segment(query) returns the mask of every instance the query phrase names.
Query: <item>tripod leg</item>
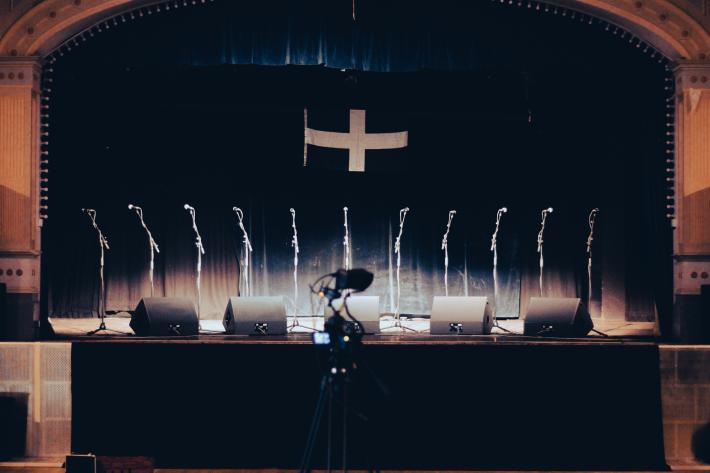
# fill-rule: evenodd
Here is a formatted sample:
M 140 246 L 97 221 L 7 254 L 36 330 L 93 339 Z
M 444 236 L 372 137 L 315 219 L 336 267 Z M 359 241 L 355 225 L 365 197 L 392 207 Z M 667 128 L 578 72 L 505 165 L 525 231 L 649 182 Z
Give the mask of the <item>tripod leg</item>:
M 343 382 L 342 393 L 343 412 L 342 429 L 342 469 L 343 473 L 347 473 L 347 419 L 348 413 L 347 384 Z
M 333 387 L 329 383 L 328 390 L 328 416 L 327 437 L 326 468 L 328 473 L 332 472 L 332 436 L 333 438 L 332 429 L 332 421 L 333 417 L 332 413 L 333 409 Z
M 301 473 L 309 472 L 311 468 L 311 458 L 317 437 L 323 413 L 323 409 L 326 399 L 326 395 L 330 396 L 328 379 L 328 375 L 324 375 L 321 381 L 319 396 L 309 432 L 306 446 L 302 460 L 300 470 Z

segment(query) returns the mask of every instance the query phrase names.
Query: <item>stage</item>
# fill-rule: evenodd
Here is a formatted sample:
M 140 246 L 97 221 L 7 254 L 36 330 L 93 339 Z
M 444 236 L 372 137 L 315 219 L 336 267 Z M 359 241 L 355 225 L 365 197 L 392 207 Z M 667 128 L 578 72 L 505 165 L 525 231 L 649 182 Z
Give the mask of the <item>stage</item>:
M 595 329 L 612 338 L 632 338 L 653 339 L 657 332 L 654 322 L 631 322 L 621 319 L 609 319 L 593 318 Z M 428 335 L 430 322 L 428 318 L 419 318 L 403 319 L 403 324 L 416 332 L 404 333 L 395 327 L 393 317 L 386 315 L 380 318 L 381 337 L 374 338 L 383 341 L 414 340 L 415 335 L 424 336 Z M 99 318 L 51 318 L 49 322 L 53 336 L 59 339 L 72 339 L 85 336 L 89 332 L 98 328 Z M 105 319 L 108 332 L 104 332 L 99 336 L 118 337 L 134 337 L 133 332 L 129 325 L 130 319 L 130 314 L 124 313 L 119 316 L 112 316 Z M 524 323 L 522 319 L 498 320 L 499 326 L 492 329 L 492 335 L 507 337 L 518 337 L 523 333 Z M 201 320 L 202 336 L 210 338 L 216 336 L 231 338 L 240 338 L 225 335 L 222 320 L 205 319 Z M 293 330 L 294 334 L 312 332 L 307 327 L 323 330 L 324 317 L 303 317 L 298 317 L 299 325 Z M 587 337 L 591 339 L 607 338 L 598 333 L 592 332 Z M 454 337 L 458 342 L 465 343 L 471 337 Z M 293 323 L 293 317 L 289 316 L 287 320 L 290 327 Z M 439 336 L 432 340 L 442 340 Z M 264 342 L 268 342 L 271 338 L 265 338 Z
M 534 466 L 551 469 L 625 469 L 656 470 L 665 468 L 657 344 L 606 339 L 584 340 L 549 340 L 512 336 L 450 337 L 416 336 L 368 336 L 356 356 L 359 368 L 348 387 L 348 463 L 352 468 L 415 469 L 516 469 Z M 190 339 L 83 339 L 72 342 L 72 451 L 109 456 L 150 456 L 162 467 L 221 468 L 298 468 L 318 394 L 320 376 L 327 367 L 327 350 L 311 344 L 308 335 L 296 334 L 279 338 L 200 336 Z M 325 467 L 325 441 L 320 435 L 312 466 Z M 336 433 L 334 463 L 338 464 L 340 435 Z M 340 419 L 336 414 L 333 431 L 339 432 Z
M 392 468 L 407 469 L 398 459 L 412 459 L 411 469 L 424 469 L 428 455 L 433 469 L 520 470 L 563 468 L 564 451 L 577 455 L 568 470 L 647 471 L 662 468 L 666 461 L 675 470 L 692 468 L 691 436 L 707 422 L 707 407 L 710 403 L 710 351 L 707 347 L 662 345 L 631 339 L 590 337 L 580 340 L 542 339 L 498 334 L 489 336 L 435 337 L 425 334 L 368 336 L 363 342 L 368 364 L 392 392 L 392 401 L 375 412 L 386 414 L 377 442 Z M 70 452 L 90 452 L 113 458 L 146 454 L 155 460 L 155 468 L 224 468 L 289 469 L 297 468 L 318 390 L 321 356 L 306 334 L 292 334 L 286 337 L 263 338 L 213 335 L 175 339 L 148 339 L 137 337 L 77 337 L 48 342 L 0 343 L 0 392 L 26 401 L 27 417 L 26 458 L 61 458 Z M 442 452 L 432 433 L 459 434 L 463 437 L 444 440 L 460 450 Z M 357 383 L 373 403 L 382 397 L 368 384 Z M 251 443 L 259 439 L 274 447 L 267 456 Z M 230 455 L 241 448 L 248 446 L 247 454 Z M 534 455 L 554 454 L 553 462 Z M 512 465 L 512 458 L 530 465 Z M 357 420 L 351 426 L 360 433 Z

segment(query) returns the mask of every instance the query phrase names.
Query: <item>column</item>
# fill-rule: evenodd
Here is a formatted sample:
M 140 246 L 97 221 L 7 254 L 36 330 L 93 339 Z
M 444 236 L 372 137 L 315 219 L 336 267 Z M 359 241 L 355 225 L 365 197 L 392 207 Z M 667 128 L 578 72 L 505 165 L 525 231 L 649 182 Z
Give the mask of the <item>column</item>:
M 673 333 L 676 338 L 688 342 L 697 341 L 703 337 L 710 337 L 708 332 L 710 315 L 701 313 L 701 286 L 710 285 L 710 63 L 682 63 L 675 69 L 676 89 L 676 151 L 674 263 L 674 322 Z
M 40 194 L 40 85 L 41 66 L 36 58 L 0 57 L 0 283 L 6 284 L 7 293 L 4 320 L 0 320 L 0 337 L 27 339 L 32 337 L 33 322 L 39 319 L 40 220 L 39 216 Z

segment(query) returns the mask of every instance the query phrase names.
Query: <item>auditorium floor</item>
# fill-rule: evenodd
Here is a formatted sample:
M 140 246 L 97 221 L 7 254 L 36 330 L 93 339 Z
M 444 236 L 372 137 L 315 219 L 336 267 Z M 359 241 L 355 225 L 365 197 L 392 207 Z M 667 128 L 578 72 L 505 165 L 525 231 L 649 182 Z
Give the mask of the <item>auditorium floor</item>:
M 62 460 L 49 461 L 44 464 L 34 463 L 30 466 L 26 466 L 28 462 L 0 462 L 0 472 L 5 473 L 65 473 Z M 156 473 L 245 473 L 249 472 L 260 473 L 296 473 L 297 470 L 287 470 L 265 469 L 260 470 L 224 469 L 217 470 L 213 469 L 162 469 L 158 468 L 150 471 Z M 710 471 L 710 465 L 670 465 L 671 471 L 679 473 L 694 473 L 706 471 Z M 543 470 L 530 470 L 508 471 L 494 470 L 496 471 L 479 470 L 475 470 L 474 473 L 543 473 Z M 467 473 L 462 471 L 452 472 L 427 470 L 420 473 Z M 625 470 L 617 473 L 650 473 L 642 470 L 634 471 Z M 416 473 L 411 471 L 398 470 L 390 473 Z M 612 471 L 597 472 L 593 471 L 586 471 L 583 473 L 616 473 Z M 555 473 L 576 473 L 574 472 L 558 471 Z M 358 473 L 360 470 L 347 470 L 354 473 Z M 388 470 L 380 470 L 380 473 L 388 473 Z M 320 470 L 313 470 L 314 473 L 320 473 Z M 147 473 L 145 469 L 140 471 Z M 366 472 L 362 469 L 362 473 Z
M 613 320 L 597 318 L 593 320 L 595 329 L 610 337 L 619 338 L 653 338 L 655 334 L 655 324 L 651 322 L 630 322 L 623 320 Z M 50 323 L 56 337 L 61 338 L 73 338 L 82 336 L 98 327 L 100 321 L 96 318 L 51 318 Z M 408 319 L 403 319 L 403 325 L 413 330 L 403 332 L 397 328 L 393 327 L 393 318 L 389 316 L 383 316 L 380 322 L 382 335 L 417 334 L 428 334 L 429 328 L 429 319 L 422 318 Z M 106 318 L 106 325 L 109 331 L 101 333 L 108 336 L 132 336 L 133 332 L 129 326 L 130 317 L 113 316 Z M 500 328 L 494 328 L 492 333 L 497 335 L 516 334 L 523 334 L 523 319 L 499 320 Z M 299 317 L 299 326 L 294 328 L 294 332 L 309 333 L 308 327 L 323 329 L 323 317 Z M 224 334 L 224 330 L 221 320 L 201 320 L 202 334 Z M 592 332 L 589 336 L 593 338 L 606 338 L 598 333 Z M 290 316 L 288 322 L 290 327 L 293 320 Z

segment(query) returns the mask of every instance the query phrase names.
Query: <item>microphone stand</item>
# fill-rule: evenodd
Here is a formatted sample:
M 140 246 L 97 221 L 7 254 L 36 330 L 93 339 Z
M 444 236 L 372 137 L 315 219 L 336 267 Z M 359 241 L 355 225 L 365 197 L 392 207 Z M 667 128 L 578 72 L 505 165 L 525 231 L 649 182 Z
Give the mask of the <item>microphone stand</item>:
M 98 309 L 100 320 L 100 324 L 98 328 L 87 333 L 87 335 L 93 335 L 103 331 L 119 333 L 123 333 L 118 331 L 106 328 L 105 319 L 106 306 L 105 301 L 105 286 L 104 273 L 105 251 L 110 249 L 106 238 L 101 231 L 96 222 L 96 211 L 93 209 L 82 209 L 89 217 L 94 228 L 97 231 L 100 250 L 99 275 L 100 285 L 99 290 Z
M 317 332 L 316 328 L 300 325 L 298 317 L 298 256 L 300 252 L 298 238 L 296 223 L 296 213 L 294 208 L 289 208 L 292 216 L 292 222 L 293 234 L 291 244 L 294 249 L 294 257 L 293 262 L 294 268 L 293 272 L 294 280 L 294 307 L 293 322 L 288 328 L 289 332 L 293 331 L 296 327 L 300 327 Z
M 544 267 L 543 244 L 543 238 L 545 227 L 547 215 L 552 212 L 552 207 L 545 209 L 540 213 L 542 214 L 541 227 L 537 237 L 537 251 L 540 255 L 539 262 L 539 282 L 540 296 L 543 297 L 543 271 Z
M 448 266 L 449 262 L 448 253 L 448 237 L 450 230 L 451 225 L 453 218 L 456 213 L 456 210 L 450 210 L 448 216 L 448 220 L 445 233 L 443 237 L 442 244 L 442 250 L 444 251 L 445 257 L 444 263 L 445 267 L 444 279 L 445 291 L 445 295 L 448 296 Z
M 344 252 L 344 267 L 346 271 L 350 269 L 350 261 L 351 257 L 350 246 L 350 240 L 348 224 L 348 207 L 343 207 L 344 215 L 344 238 L 343 243 L 345 251 Z
M 599 211 L 598 207 L 591 210 L 588 218 L 589 232 L 586 244 L 586 249 L 588 257 L 587 271 L 588 281 L 588 309 L 591 310 L 592 296 L 592 247 L 594 228 L 596 217 Z
M 129 204 L 128 208 L 134 210 L 138 216 L 140 220 L 141 225 L 145 230 L 147 234 L 149 243 L 150 253 L 149 277 L 151 288 L 151 297 L 155 296 L 154 295 L 154 257 L 155 253 L 159 253 L 159 248 L 157 244 L 153 238 L 151 233 L 143 219 L 143 212 L 141 207 L 136 206 Z
M 494 302 L 493 321 L 495 326 L 504 331 L 511 332 L 498 324 L 497 317 L 498 289 L 497 266 L 498 257 L 497 252 L 497 239 L 502 215 L 507 212 L 507 207 L 502 207 L 497 211 L 495 229 L 491 241 L 491 247 L 490 249 L 493 253 L 493 274 L 494 296 Z
M 184 208 L 189 211 L 192 221 L 192 227 L 196 237 L 195 244 L 197 251 L 196 278 L 197 300 L 197 306 L 198 326 L 201 330 L 201 280 L 202 256 L 205 252 L 199 232 L 196 223 L 196 213 L 195 209 L 187 204 L 185 204 Z
M 396 280 L 397 284 L 396 299 L 396 305 L 394 315 L 394 325 L 390 327 L 386 327 L 386 329 L 393 328 L 397 328 L 403 330 L 408 330 L 414 332 L 418 332 L 417 330 L 402 324 L 400 310 L 400 297 L 401 291 L 400 278 L 401 256 L 401 241 L 405 219 L 407 214 L 410 210 L 408 206 L 399 211 L 399 232 L 394 245 L 394 251 L 397 256 L 396 271 Z
M 400 315 L 400 297 L 401 293 L 400 278 L 401 256 L 401 239 L 403 232 L 403 228 L 407 213 L 410 209 L 407 207 L 399 211 L 399 233 L 396 239 L 394 247 L 394 251 L 397 256 L 396 277 L 397 287 L 396 304 L 394 317 L 395 319 L 395 326 L 401 326 Z
M 249 265 L 250 255 L 253 250 L 245 228 L 243 224 L 243 213 L 241 209 L 237 207 L 233 207 L 233 211 L 236 213 L 238 220 L 238 224 L 243 234 L 243 247 L 242 265 L 241 263 L 243 279 L 245 284 L 244 296 L 248 297 L 251 295 L 250 282 Z M 241 296 L 241 289 L 240 294 Z

